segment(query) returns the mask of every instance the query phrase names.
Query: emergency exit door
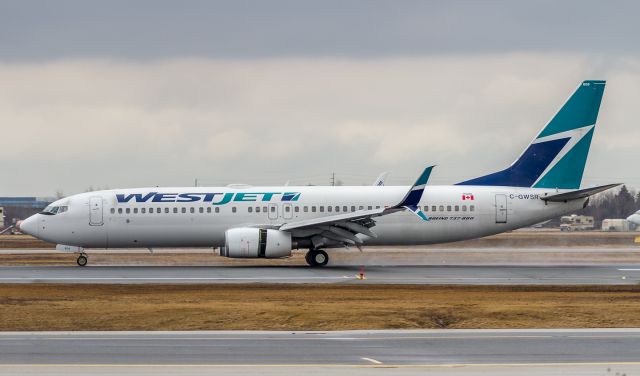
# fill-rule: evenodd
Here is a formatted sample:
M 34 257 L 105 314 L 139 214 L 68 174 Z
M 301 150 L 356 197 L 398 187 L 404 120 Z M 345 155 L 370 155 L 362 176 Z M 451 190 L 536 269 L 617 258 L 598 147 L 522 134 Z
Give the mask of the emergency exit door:
M 99 226 L 103 225 L 103 205 L 101 197 L 90 197 L 90 219 L 89 224 L 93 226 Z
M 495 197 L 496 223 L 507 223 L 507 196 L 504 194 L 496 194 Z

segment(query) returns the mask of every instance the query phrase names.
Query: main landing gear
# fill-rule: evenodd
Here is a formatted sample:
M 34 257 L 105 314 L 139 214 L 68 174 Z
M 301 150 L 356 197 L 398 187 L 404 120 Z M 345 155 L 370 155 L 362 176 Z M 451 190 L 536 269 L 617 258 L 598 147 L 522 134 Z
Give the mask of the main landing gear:
M 86 266 L 88 262 L 88 256 L 84 253 L 82 253 L 78 256 L 77 260 L 77 264 L 82 267 Z
M 329 258 L 328 254 L 324 251 L 319 249 L 310 249 L 305 256 L 306 261 L 310 266 L 315 267 L 324 266 L 328 264 Z

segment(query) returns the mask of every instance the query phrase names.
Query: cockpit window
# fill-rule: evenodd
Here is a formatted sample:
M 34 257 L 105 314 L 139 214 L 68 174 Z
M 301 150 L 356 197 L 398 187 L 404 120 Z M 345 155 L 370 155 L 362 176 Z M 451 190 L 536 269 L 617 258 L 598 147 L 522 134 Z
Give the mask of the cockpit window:
M 55 206 L 49 205 L 39 214 L 49 215 L 53 215 L 61 213 L 68 211 L 68 206 Z

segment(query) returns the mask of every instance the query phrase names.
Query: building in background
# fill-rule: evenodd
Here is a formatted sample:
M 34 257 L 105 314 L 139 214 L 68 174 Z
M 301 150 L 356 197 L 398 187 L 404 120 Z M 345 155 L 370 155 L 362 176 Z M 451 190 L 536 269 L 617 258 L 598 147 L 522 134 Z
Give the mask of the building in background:
M 3 228 L 14 225 L 17 220 L 26 218 L 40 211 L 56 199 L 51 198 L 40 197 L 0 197 L 0 206 L 3 210 L 2 211 L 4 222 L 0 226 L 0 228 Z
M 0 207 L 0 230 L 4 229 L 5 225 L 4 224 L 4 208 L 2 207 Z

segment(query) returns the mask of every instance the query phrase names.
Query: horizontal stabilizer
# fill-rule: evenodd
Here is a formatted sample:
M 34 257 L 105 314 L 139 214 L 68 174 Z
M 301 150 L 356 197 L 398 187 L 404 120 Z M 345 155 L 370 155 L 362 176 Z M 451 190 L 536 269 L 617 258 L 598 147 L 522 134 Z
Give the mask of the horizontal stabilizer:
M 617 186 L 621 185 L 621 182 L 616 184 L 611 184 L 600 186 L 582 189 L 572 191 L 549 196 L 542 197 L 542 200 L 554 202 L 560 202 L 572 200 L 589 197 L 590 196 Z

